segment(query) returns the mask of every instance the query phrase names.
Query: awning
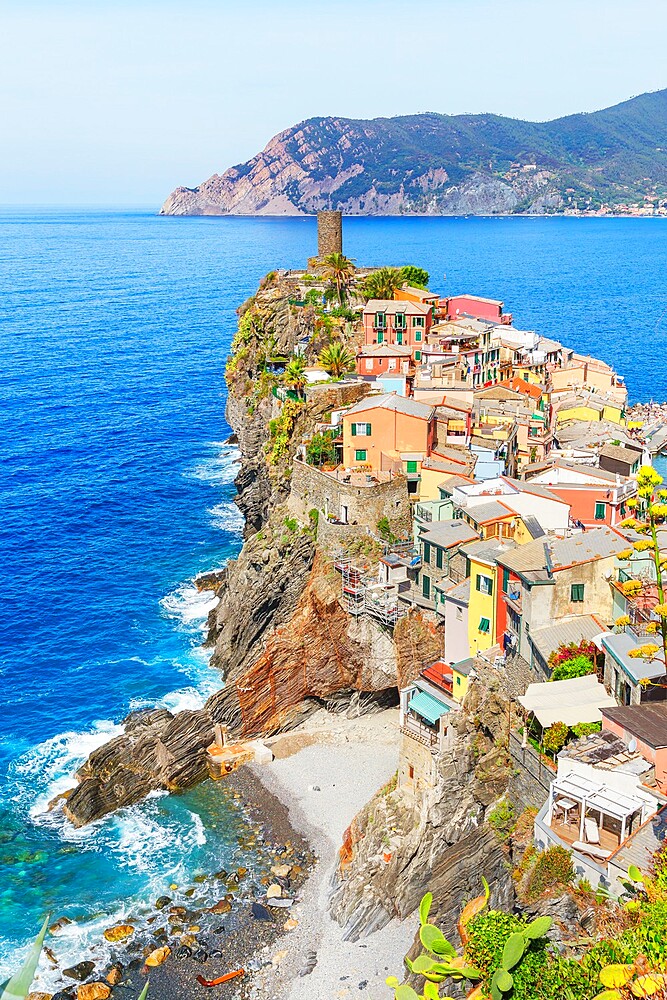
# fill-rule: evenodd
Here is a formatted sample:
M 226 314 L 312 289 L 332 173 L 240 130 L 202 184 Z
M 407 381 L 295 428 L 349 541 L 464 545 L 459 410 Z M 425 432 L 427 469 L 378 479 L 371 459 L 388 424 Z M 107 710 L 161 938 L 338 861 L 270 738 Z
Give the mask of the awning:
M 529 713 L 533 713 L 544 729 L 556 722 L 562 722 L 571 727 L 579 723 L 600 722 L 602 717 L 600 709 L 606 707 L 616 707 L 616 700 L 606 693 L 604 686 L 599 682 L 594 674 L 562 681 L 529 684 L 525 694 L 516 699 Z
M 435 724 L 443 715 L 447 714 L 449 710 L 447 706 L 443 704 L 433 697 L 425 692 L 420 691 L 413 696 L 408 705 L 409 709 L 414 711 L 430 724 Z

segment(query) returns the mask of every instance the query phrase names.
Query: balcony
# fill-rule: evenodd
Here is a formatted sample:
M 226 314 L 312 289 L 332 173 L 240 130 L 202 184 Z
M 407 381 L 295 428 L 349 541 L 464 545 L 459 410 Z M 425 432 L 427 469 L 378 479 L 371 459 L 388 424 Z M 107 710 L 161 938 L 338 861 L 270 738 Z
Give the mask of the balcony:
M 421 722 L 407 712 L 399 729 L 402 733 L 417 741 L 428 748 L 432 751 L 438 750 L 440 739 L 439 732 L 435 729 Z

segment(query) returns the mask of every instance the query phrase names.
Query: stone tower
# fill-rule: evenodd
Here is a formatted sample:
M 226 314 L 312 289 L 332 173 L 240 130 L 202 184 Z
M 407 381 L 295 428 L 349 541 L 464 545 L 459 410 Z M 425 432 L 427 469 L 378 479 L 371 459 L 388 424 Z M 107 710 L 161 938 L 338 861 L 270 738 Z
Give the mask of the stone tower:
M 324 210 L 318 212 L 317 218 L 318 224 L 318 256 L 320 260 L 325 256 L 332 253 L 342 253 L 342 212 L 337 210 Z

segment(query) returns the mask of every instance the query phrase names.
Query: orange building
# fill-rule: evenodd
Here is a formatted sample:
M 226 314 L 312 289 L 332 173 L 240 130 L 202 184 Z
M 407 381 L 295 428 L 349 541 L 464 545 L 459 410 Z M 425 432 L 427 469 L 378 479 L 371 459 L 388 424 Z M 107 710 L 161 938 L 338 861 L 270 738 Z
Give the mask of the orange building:
M 349 469 L 364 469 L 400 473 L 412 476 L 418 476 L 422 462 L 432 449 L 436 439 L 436 419 L 434 407 L 392 393 L 375 396 L 367 396 L 343 413 L 343 465 Z

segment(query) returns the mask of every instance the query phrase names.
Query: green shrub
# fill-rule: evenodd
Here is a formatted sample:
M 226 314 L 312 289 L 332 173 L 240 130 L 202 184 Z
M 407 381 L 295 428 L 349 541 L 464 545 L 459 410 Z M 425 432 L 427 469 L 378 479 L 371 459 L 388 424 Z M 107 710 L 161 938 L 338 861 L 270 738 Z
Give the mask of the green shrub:
M 513 804 L 508 800 L 503 797 L 489 813 L 487 817 L 489 823 L 502 841 L 506 840 L 514 827 L 516 820 Z
M 589 723 L 579 723 L 572 727 L 572 733 L 579 738 L 601 731 L 601 722 L 591 722 Z
M 525 898 L 529 903 L 540 897 L 543 893 L 556 887 L 566 887 L 572 884 L 575 876 L 571 854 L 567 849 L 560 846 L 554 845 L 541 852 L 537 853 L 524 879 L 522 889 Z
M 543 733 L 542 743 L 543 749 L 547 752 L 553 755 L 557 754 L 565 745 L 569 737 L 569 727 L 565 724 L 561 722 L 555 722 Z
M 565 680 L 584 676 L 595 672 L 595 666 L 591 659 L 585 654 L 579 654 L 561 662 L 554 668 L 550 681 L 556 681 Z

